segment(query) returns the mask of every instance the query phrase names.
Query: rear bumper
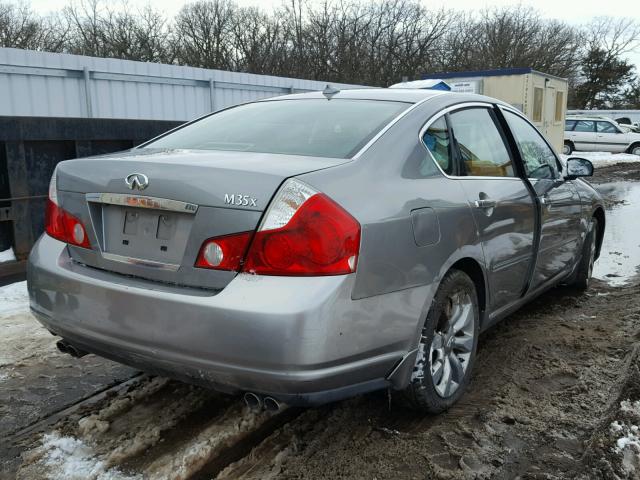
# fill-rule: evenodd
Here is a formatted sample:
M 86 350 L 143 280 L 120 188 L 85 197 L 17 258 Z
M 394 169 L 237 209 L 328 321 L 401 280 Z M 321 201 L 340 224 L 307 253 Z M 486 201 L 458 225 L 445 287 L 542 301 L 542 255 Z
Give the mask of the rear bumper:
M 78 264 L 69 257 L 65 244 L 45 235 L 35 245 L 29 260 L 28 279 L 31 307 L 37 319 L 51 331 L 86 350 L 148 371 L 202 384 L 227 392 L 250 391 L 271 395 L 290 404 L 317 404 L 388 386 L 387 376 L 412 347 L 428 287 L 423 287 L 355 301 L 350 298 L 355 276 L 297 278 L 238 275 L 218 294 L 202 291 L 168 286 L 98 270 Z

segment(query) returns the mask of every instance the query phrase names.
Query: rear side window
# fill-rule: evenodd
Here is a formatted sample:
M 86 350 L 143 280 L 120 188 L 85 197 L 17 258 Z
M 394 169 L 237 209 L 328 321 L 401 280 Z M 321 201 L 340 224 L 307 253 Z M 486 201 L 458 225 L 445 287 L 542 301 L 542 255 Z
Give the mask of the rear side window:
M 595 122 L 591 121 L 579 120 L 576 124 L 574 128 L 574 131 L 579 132 L 594 132 L 595 130 Z
M 476 176 L 509 177 L 514 177 L 515 173 L 509 152 L 499 131 L 494 113 L 487 108 L 471 108 L 450 113 L 450 124 L 461 161 L 461 175 Z
M 604 133 L 618 133 L 618 129 L 612 124 L 609 122 L 597 122 L 596 124 L 597 132 Z
M 514 136 L 525 165 L 525 170 L 528 178 L 555 178 L 556 174 L 557 162 L 556 156 L 537 130 L 522 118 L 508 111 L 503 111 L 504 115 Z
M 423 137 L 423 142 L 435 160 L 443 171 L 448 174 L 453 174 L 453 162 L 451 138 L 447 126 L 444 115 L 430 125 Z
M 573 130 L 577 122 L 577 120 L 566 120 L 565 123 L 565 131 L 569 131 Z
M 326 99 L 301 99 L 295 100 L 265 101 L 241 105 L 206 117 L 144 146 L 144 148 L 188 149 L 257 152 L 339 158 L 350 158 L 396 116 L 412 104 L 402 102 L 366 100 Z

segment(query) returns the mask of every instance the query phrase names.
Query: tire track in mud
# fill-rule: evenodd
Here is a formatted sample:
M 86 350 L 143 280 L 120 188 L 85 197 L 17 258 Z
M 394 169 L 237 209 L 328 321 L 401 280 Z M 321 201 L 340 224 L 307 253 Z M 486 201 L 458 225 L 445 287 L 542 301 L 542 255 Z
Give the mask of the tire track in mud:
M 247 408 L 239 398 L 221 394 L 171 380 L 143 375 L 83 401 L 20 433 L 20 437 L 31 442 L 31 449 L 25 455 L 15 478 L 23 480 L 47 478 L 73 479 L 132 478 L 177 479 L 208 479 L 216 476 L 229 465 L 242 459 L 274 432 L 295 419 L 302 413 L 301 409 L 283 407 L 279 412 L 253 411 Z

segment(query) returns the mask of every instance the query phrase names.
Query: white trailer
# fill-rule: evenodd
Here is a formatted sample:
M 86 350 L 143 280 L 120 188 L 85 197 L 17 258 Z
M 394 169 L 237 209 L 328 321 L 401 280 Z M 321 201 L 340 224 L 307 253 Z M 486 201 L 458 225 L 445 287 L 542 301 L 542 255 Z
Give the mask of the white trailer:
M 568 83 L 566 79 L 536 71 L 530 68 L 512 68 L 495 70 L 439 73 L 423 75 L 423 79 L 438 79 L 443 80 L 451 87 L 451 91 L 482 94 L 502 100 L 521 110 L 539 130 L 543 133 L 558 152 L 562 151 L 564 136 L 564 123 L 567 107 L 567 99 Z

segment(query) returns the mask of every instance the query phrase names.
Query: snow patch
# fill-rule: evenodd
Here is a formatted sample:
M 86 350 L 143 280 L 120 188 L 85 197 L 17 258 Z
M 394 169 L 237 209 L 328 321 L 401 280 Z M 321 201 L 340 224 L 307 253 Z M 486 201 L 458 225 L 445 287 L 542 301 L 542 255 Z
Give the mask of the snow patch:
M 48 471 L 47 479 L 56 480 L 125 480 L 142 479 L 140 475 L 132 476 L 126 475 L 114 468 L 107 468 L 106 462 L 98 458 L 92 448 L 76 438 L 60 436 L 58 432 L 43 435 L 42 448 L 44 455 L 41 461 Z
M 12 247 L 11 246 L 8 250 L 0 251 L 0 263 L 15 261 L 17 260 L 16 258 Z
M 35 356 L 39 357 L 42 361 L 52 355 L 62 355 L 57 352 L 53 338 L 48 331 L 35 320 L 29 311 L 29 300 L 27 291 L 26 282 L 18 282 L 0 288 L 0 329 L 2 333 L 0 337 L 0 367 L 7 365 L 16 365 L 22 361 Z
M 28 311 L 29 304 L 29 300 L 26 281 L 22 281 L 0 287 L 0 315 L 21 311 Z
M 625 400 L 620 403 L 620 413 L 625 419 L 625 421 L 616 420 L 610 425 L 610 429 L 615 438 L 615 446 L 613 450 L 622 457 L 622 468 L 625 472 L 633 475 L 640 473 L 640 428 L 638 425 L 640 422 L 640 401 L 635 401 Z
M 627 400 L 621 402 L 621 411 L 632 415 L 640 419 L 640 400 L 632 402 Z
M 595 167 L 602 166 L 608 166 L 623 163 L 640 163 L 640 156 L 631 154 L 621 153 L 599 152 L 586 152 L 578 151 L 568 155 L 561 155 L 562 159 L 566 161 L 567 158 L 573 157 L 584 158 L 589 160 L 593 163 Z

